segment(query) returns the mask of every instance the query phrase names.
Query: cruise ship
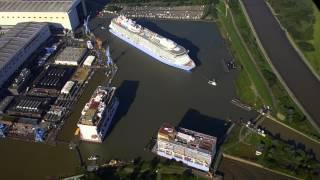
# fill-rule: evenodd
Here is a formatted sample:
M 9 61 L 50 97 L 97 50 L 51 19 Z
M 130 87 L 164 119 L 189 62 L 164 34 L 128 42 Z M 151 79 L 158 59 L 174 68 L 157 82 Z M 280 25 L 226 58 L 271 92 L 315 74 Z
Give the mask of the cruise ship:
M 92 96 L 88 103 L 87 102 L 81 113 L 81 116 L 77 124 L 80 130 L 80 139 L 85 141 L 96 142 L 101 143 L 104 139 L 104 138 L 110 127 L 113 118 L 119 104 L 118 98 L 114 96 L 116 88 L 114 87 L 107 87 L 99 86 L 95 91 Z
M 188 52 L 185 48 L 179 45 L 173 41 L 162 36 L 148 29 L 143 27 L 132 20 L 122 15 L 121 15 L 111 20 L 109 27 L 109 31 L 116 36 L 132 45 L 146 53 L 165 64 L 181 69 L 189 71 L 196 66 L 192 59 L 189 57 Z
M 217 141 L 216 137 L 211 136 L 207 135 L 187 129 L 183 128 L 175 128 L 169 124 L 164 123 L 158 132 L 157 141 L 153 149 L 153 151 L 158 155 L 170 159 L 174 159 L 183 163 L 191 167 L 204 171 L 208 172 L 210 168 L 212 160 L 215 154 L 216 150 L 216 145 Z

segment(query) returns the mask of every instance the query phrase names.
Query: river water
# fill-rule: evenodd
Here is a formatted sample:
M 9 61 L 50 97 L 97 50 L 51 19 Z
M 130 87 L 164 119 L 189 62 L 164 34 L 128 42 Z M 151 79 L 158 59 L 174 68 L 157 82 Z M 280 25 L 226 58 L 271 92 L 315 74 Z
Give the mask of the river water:
M 168 21 L 159 21 L 155 22 L 144 20 L 138 22 L 149 28 L 175 41 L 190 50 L 190 55 L 198 65 L 194 72 L 190 73 L 164 65 L 112 35 L 106 30 L 100 29 L 98 25 L 107 26 L 108 19 L 94 19 L 91 25 L 96 36 L 100 37 L 110 45 L 112 57 L 119 67 L 118 72 L 112 84 L 118 88 L 117 94 L 121 102 L 110 133 L 102 144 L 80 143 L 80 151 L 85 160 L 90 155 L 97 154 L 101 156 L 101 161 L 113 158 L 119 158 L 129 160 L 139 156 L 145 159 L 151 158 L 152 154 L 143 150 L 151 138 L 155 136 L 160 125 L 165 122 L 199 131 L 219 137 L 223 135 L 227 128 L 225 118 L 237 119 L 241 118 L 248 119 L 255 117 L 255 113 L 245 111 L 231 104 L 230 100 L 236 97 L 234 82 L 237 72 L 224 72 L 222 59 L 230 59 L 230 55 L 226 48 L 215 24 L 206 22 Z M 16 179 L 22 177 L 26 179 L 41 179 L 47 176 L 60 176 L 74 173 L 79 166 L 79 161 L 76 152 L 68 149 L 68 145 L 59 145 L 55 147 L 42 144 L 29 143 L 5 139 L 0 141 L 1 156 L 1 170 L 0 179 Z M 90 97 L 96 86 L 102 83 L 105 79 L 104 73 L 100 71 L 95 74 L 64 127 L 58 139 L 68 141 L 72 140 L 79 114 L 84 104 Z M 219 86 L 213 87 L 206 83 L 210 78 L 215 78 Z

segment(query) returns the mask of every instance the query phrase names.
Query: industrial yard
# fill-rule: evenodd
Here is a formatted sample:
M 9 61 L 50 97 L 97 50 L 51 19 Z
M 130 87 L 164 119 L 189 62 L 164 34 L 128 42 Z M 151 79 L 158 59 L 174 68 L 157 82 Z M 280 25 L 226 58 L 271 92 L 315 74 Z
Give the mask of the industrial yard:
M 69 115 L 73 105 L 81 95 L 85 86 L 97 69 L 104 69 L 107 73 L 110 68 L 106 64 L 100 57 L 101 45 L 97 47 L 93 45 L 94 39 L 90 36 L 85 36 L 85 39 L 77 39 L 65 32 L 61 34 L 52 34 L 50 30 L 50 37 L 45 38 L 39 47 L 34 50 L 31 55 L 21 61 L 21 66 L 17 67 L 16 73 L 11 76 L 4 82 L 0 104 L 0 136 L 5 137 L 28 141 L 44 142 L 51 144 L 56 144 L 56 137 Z M 108 73 L 110 78 L 107 78 L 109 83 L 111 76 L 115 73 Z
M 114 11 L 110 11 L 108 7 L 103 11 L 104 13 L 119 14 L 125 15 L 126 17 L 135 18 L 148 18 L 163 19 L 167 19 L 188 20 L 198 20 L 202 18 L 204 12 L 205 6 L 171 6 L 167 7 L 163 6 L 164 7 L 154 6 L 130 6 L 119 4 L 115 4 L 117 8 L 118 6 L 122 10 L 118 12 Z

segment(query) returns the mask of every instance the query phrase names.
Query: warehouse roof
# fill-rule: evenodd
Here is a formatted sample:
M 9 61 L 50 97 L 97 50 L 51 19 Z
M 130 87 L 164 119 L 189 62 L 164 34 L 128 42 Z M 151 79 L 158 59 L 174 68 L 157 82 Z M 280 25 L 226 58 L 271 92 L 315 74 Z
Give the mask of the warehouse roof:
M 66 12 L 72 7 L 73 3 L 77 1 L 78 0 L 0 0 L 0 12 Z
M 78 63 L 83 57 L 86 52 L 87 49 L 85 48 L 66 47 L 57 57 L 55 61 L 56 63 L 59 62 L 69 62 L 73 63 L 74 62 Z
M 13 56 L 15 55 L 26 46 L 29 42 L 33 40 L 33 38 L 37 36 L 40 31 L 48 25 L 47 23 L 46 23 L 25 22 L 27 23 L 19 23 L 14 27 L 7 32 L 2 36 L 0 38 L 0 68 L 1 68 L 6 65 L 6 63 L 10 61 Z

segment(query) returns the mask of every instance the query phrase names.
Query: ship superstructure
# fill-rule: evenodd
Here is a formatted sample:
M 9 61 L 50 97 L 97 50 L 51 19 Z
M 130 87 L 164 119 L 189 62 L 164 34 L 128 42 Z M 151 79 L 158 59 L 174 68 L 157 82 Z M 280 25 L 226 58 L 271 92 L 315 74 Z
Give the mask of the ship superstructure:
M 173 159 L 180 161 L 189 166 L 205 171 L 209 171 L 211 163 L 216 151 L 216 144 L 217 140 L 216 137 L 211 136 L 207 135 L 187 129 L 183 128 L 178 128 L 176 129 L 172 126 L 168 124 L 163 124 L 161 128 L 159 129 L 157 137 L 157 141 L 154 151 L 159 155 L 166 158 Z
M 118 37 L 139 49 L 153 57 L 158 60 L 164 63 L 174 67 L 189 71 L 196 66 L 192 59 L 189 57 L 188 52 L 185 48 L 179 45 L 173 41 L 162 36 L 146 28 L 145 28 L 138 24 L 136 22 L 121 15 L 113 19 L 112 20 L 109 26 L 110 27 L 109 31 Z
M 92 96 L 88 103 L 87 102 L 81 113 L 81 116 L 79 120 L 77 125 L 80 130 L 80 136 L 81 140 L 95 142 L 102 142 L 104 138 L 110 127 L 113 118 L 117 108 L 119 104 L 118 98 L 114 95 L 116 88 L 114 87 L 107 87 L 99 86 L 95 91 Z

